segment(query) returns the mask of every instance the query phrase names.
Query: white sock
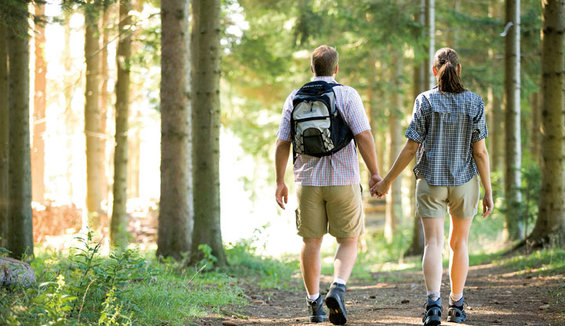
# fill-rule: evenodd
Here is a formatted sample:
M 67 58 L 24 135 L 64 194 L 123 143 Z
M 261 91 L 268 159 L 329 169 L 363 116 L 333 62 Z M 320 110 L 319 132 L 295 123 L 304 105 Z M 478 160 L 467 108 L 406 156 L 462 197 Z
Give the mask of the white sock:
M 440 292 L 436 291 L 428 291 L 427 294 L 428 297 L 434 301 L 437 301 L 440 297 Z
M 457 294 L 452 293 L 451 292 L 450 297 L 453 302 L 457 302 L 458 301 L 463 297 L 463 293 Z
M 336 283 L 344 285 L 346 285 L 346 281 L 340 278 L 338 278 L 336 277 L 333 282 Z
M 317 300 L 320 295 L 319 292 L 318 293 L 312 294 L 313 295 L 307 294 L 307 298 L 311 301 L 313 301 Z

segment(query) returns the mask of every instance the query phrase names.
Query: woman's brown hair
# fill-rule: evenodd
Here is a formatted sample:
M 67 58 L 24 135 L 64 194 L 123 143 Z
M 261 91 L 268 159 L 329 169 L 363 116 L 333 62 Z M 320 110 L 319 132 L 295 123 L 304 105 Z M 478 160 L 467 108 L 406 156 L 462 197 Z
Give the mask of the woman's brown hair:
M 461 93 L 467 90 L 463 86 L 461 79 L 458 73 L 458 68 L 460 65 L 456 51 L 450 48 L 442 48 L 435 53 L 434 60 L 434 66 L 438 72 L 438 87 L 441 92 L 457 93 Z

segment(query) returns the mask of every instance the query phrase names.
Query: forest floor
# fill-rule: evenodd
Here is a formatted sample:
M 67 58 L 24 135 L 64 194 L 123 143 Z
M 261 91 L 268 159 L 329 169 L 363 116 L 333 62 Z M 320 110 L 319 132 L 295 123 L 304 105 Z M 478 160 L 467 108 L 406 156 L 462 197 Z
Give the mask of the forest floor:
M 565 274 L 546 276 L 538 270 L 522 271 L 514 271 L 510 268 L 494 264 L 471 266 L 465 291 L 466 307 L 468 318 L 466 325 L 565 325 Z M 371 274 L 373 280 L 350 279 L 346 296 L 346 304 L 348 315 L 348 325 L 421 325 L 425 288 L 421 272 L 407 271 L 383 272 Z M 219 314 L 204 318 L 193 320 L 192 325 L 212 326 L 219 325 L 299 325 L 308 324 L 305 294 L 298 276 L 293 279 L 291 286 L 294 290 L 261 290 L 254 281 L 241 280 L 239 286 L 243 288 L 250 304 L 243 307 L 228 307 Z M 443 311 L 442 325 L 458 325 L 445 321 L 447 310 L 447 298 L 449 291 L 449 277 L 445 272 L 442 283 Z M 325 287 L 321 292 L 327 292 L 331 279 L 327 277 L 321 280 Z M 328 321 L 317 325 L 332 325 Z

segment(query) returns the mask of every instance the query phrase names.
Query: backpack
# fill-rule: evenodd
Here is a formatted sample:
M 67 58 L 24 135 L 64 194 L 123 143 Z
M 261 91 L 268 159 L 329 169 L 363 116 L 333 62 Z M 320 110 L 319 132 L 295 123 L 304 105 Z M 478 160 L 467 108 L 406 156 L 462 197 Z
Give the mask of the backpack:
M 328 83 L 324 81 L 314 81 L 306 84 L 298 90 L 293 101 L 293 108 L 290 121 L 291 127 L 291 138 L 293 145 L 294 159 L 298 153 L 318 157 L 327 156 L 337 152 L 349 144 L 354 137 L 352 132 L 346 123 L 336 106 L 336 100 L 333 87 L 342 85 L 334 83 Z

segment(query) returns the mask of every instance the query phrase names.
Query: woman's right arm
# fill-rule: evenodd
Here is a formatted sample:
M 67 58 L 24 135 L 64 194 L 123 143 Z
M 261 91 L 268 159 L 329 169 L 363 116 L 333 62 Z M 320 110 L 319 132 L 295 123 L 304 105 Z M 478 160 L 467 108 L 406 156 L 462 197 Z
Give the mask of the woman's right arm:
M 485 217 L 489 215 L 493 210 L 494 206 L 492 195 L 492 190 L 490 178 L 490 168 L 489 157 L 488 152 L 486 147 L 485 138 L 473 143 L 473 156 L 475 160 L 479 173 L 482 184 L 485 190 L 485 193 L 483 199 L 483 212 L 482 216 Z

